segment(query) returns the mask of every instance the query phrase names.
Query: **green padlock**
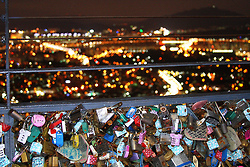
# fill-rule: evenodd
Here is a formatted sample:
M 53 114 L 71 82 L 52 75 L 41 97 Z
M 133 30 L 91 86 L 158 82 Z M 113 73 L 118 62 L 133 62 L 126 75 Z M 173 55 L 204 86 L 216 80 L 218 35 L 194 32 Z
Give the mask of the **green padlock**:
M 27 140 L 30 144 L 31 143 L 39 136 L 41 132 L 39 128 L 35 126 L 33 126 L 31 130 L 31 134 L 28 138 Z
M 236 116 L 236 113 L 233 111 L 228 111 L 225 116 L 225 117 L 228 121 L 232 121 Z
M 86 122 L 82 122 L 82 130 L 85 134 L 89 132 L 88 129 L 88 123 Z

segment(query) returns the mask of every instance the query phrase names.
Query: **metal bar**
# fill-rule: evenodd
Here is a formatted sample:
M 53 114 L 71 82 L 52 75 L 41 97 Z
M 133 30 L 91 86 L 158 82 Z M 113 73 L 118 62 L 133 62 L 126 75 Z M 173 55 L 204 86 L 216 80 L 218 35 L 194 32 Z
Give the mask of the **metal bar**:
M 6 65 L 5 69 L 9 72 L 6 73 L 6 83 L 7 101 L 7 109 L 9 110 L 11 106 L 10 101 L 10 72 L 8 71 L 9 69 L 9 1 L 7 0 L 5 0 L 5 42 L 6 50 L 5 48 L 6 56 Z M 5 151 L 8 158 L 11 159 L 13 158 L 15 149 L 14 144 L 14 134 L 10 132 L 4 136 L 5 147 Z M 5 118 L 5 123 L 11 126 L 12 126 L 14 121 L 13 118 L 12 118 L 6 114 L 7 116 L 3 117 Z
M 74 109 L 78 104 L 83 104 L 85 108 L 90 109 L 99 108 L 107 106 L 111 106 L 119 102 L 123 102 L 123 107 L 139 106 L 143 106 L 154 105 L 162 103 L 167 104 L 177 104 L 190 103 L 194 103 L 201 100 L 216 101 L 235 100 L 239 100 L 244 98 L 246 99 L 250 99 L 250 90 L 246 91 L 242 91 L 220 92 L 202 93 L 182 95 L 166 96 L 153 96 L 141 97 L 119 98 L 105 98 L 97 99 L 89 100 L 91 99 L 85 100 L 71 100 L 47 102 L 23 103 L 16 104 L 12 104 L 12 108 L 16 110 L 21 113 L 32 112 L 37 112 L 60 111 L 65 111 Z M 1 113 L 7 113 L 8 109 L 2 105 L 0 108 Z
M 10 160 L 12 160 L 14 155 L 15 155 L 15 150 L 14 139 L 14 135 L 11 131 L 11 130 L 4 136 L 5 140 L 5 152 L 7 156 Z M 9 116 L 5 116 L 4 119 L 5 123 L 11 126 L 13 126 L 14 120 L 13 118 Z
M 9 109 L 10 107 L 10 71 L 8 71 L 9 69 L 9 4 L 8 0 L 5 0 L 5 38 L 6 42 L 5 40 L 6 48 L 6 71 L 7 69 L 6 78 L 6 84 L 7 100 L 7 105 Z
M 233 16 L 39 16 L 21 17 L 10 17 L 8 18 L 12 20 L 23 19 L 141 19 L 158 18 L 250 18 L 250 16 L 235 16 L 231 15 Z
M 142 68 L 157 68 L 176 67 L 195 66 L 200 66 L 219 65 L 231 65 L 238 64 L 245 65 L 243 64 L 249 65 L 250 63 L 250 61 L 229 61 L 227 62 L 188 62 L 168 63 L 159 63 L 143 65 L 132 65 L 134 64 L 128 65 L 112 65 L 92 66 L 80 66 L 72 67 L 44 68 L 34 68 L 16 69 L 12 69 L 4 70 L 4 69 L 0 71 L 0 74 L 4 74 L 9 73 L 13 74 L 20 73 L 28 73 L 47 72 L 53 72 L 64 71 L 68 72 L 72 71 L 89 71 L 98 70 L 117 69 L 123 69 Z
M 38 40 L 43 41 L 52 40 L 56 41 L 57 40 L 76 39 L 77 40 L 88 40 L 95 41 L 93 40 L 111 39 L 128 39 L 132 40 L 143 39 L 147 39 L 151 40 L 153 39 L 157 39 L 161 38 L 162 39 L 172 37 L 194 37 L 213 37 L 211 38 L 220 37 L 231 37 L 246 36 L 250 36 L 250 34 L 202 34 L 204 35 L 198 34 L 170 34 L 167 36 L 111 36 L 93 37 L 83 37 L 85 36 L 79 37 L 62 37 L 46 38 L 48 37 L 40 38 L 31 38 L 27 39 L 23 38 L 11 38 L 9 39 L 15 41 L 26 40 L 31 41 Z

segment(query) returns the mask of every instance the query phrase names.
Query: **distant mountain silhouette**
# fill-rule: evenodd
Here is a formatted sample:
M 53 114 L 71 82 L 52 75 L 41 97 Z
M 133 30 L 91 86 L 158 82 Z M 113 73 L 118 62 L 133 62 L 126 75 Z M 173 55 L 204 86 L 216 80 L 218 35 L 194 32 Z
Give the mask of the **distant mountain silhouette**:
M 186 17 L 191 16 L 197 17 L 198 16 L 204 16 L 204 18 L 152 18 L 148 19 L 142 22 L 138 23 L 138 25 L 141 25 L 148 29 L 157 28 L 161 27 L 162 26 L 167 28 L 171 30 L 182 29 L 206 28 L 209 28 L 221 26 L 245 26 L 247 23 L 250 24 L 250 19 L 248 18 L 243 18 L 227 17 L 230 16 L 241 16 L 243 15 L 237 13 L 226 10 L 222 10 L 215 7 L 205 7 L 207 8 L 195 9 L 174 14 L 173 16 L 181 17 L 182 16 Z M 214 18 L 216 16 L 227 16 L 223 18 Z M 212 16 L 213 18 L 209 18 L 209 16 Z
M 206 16 L 204 17 L 213 16 L 227 16 L 224 18 L 169 18 L 165 17 L 159 18 L 153 18 L 147 19 L 143 21 L 133 21 L 123 20 L 127 23 L 127 27 L 132 24 L 145 29 L 143 30 L 155 30 L 161 27 L 165 27 L 171 30 L 184 29 L 182 30 L 202 28 L 209 29 L 215 27 L 219 27 L 223 26 L 232 27 L 243 27 L 247 24 L 250 24 L 250 18 L 239 18 L 227 17 L 230 16 L 241 16 L 240 14 L 233 12 L 219 9 L 215 7 L 205 7 L 207 8 L 195 9 L 178 13 L 171 16 L 178 16 L 176 17 L 185 16 L 183 17 L 192 16 Z M 23 19 L 19 20 L 9 20 L 9 29 L 17 28 L 18 29 L 29 30 L 37 28 L 58 28 L 62 31 L 68 31 L 74 28 L 75 29 L 89 30 L 89 29 L 93 28 L 98 31 L 108 28 L 118 28 L 123 27 L 122 20 L 116 19 L 118 20 L 92 19 Z M 0 32 L 4 32 L 4 23 L 0 21 Z

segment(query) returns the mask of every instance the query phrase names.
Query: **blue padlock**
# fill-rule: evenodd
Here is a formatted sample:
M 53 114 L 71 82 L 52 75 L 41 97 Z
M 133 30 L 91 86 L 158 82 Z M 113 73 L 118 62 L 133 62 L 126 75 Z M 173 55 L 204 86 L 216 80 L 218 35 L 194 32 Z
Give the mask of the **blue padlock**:
M 132 118 L 135 114 L 136 112 L 136 108 L 135 107 L 131 107 L 128 112 L 127 112 L 125 116 L 128 118 Z
M 113 142 L 113 140 L 115 136 L 115 134 L 111 135 L 110 135 L 106 133 L 104 137 L 104 139 L 110 142 Z
M 64 143 L 63 138 L 63 134 L 61 130 L 60 130 L 56 132 L 56 144 L 58 147 L 62 147 L 63 145 L 63 141 Z

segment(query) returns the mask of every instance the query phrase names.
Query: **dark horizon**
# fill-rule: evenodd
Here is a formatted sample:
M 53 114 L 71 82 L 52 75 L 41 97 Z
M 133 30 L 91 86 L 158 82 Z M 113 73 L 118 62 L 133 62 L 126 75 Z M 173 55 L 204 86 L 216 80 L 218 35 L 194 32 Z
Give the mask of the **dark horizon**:
M 44 29 L 47 28 L 57 28 L 63 31 L 68 31 L 72 29 L 80 29 L 84 30 L 95 29 L 98 31 L 101 31 L 107 28 L 111 28 L 128 27 L 132 25 L 138 26 L 138 28 L 144 28 L 148 30 L 151 30 L 159 28 L 163 26 L 171 30 L 182 29 L 189 29 L 206 28 L 218 26 L 246 26 L 250 24 L 250 20 L 248 16 L 239 13 L 224 9 L 218 8 L 215 6 L 211 6 L 198 9 L 193 9 L 172 14 L 173 15 L 156 16 L 158 15 L 150 16 L 138 16 L 140 15 L 132 16 L 124 16 L 120 15 L 114 16 L 108 16 L 107 14 L 107 18 L 100 15 L 99 17 L 95 18 L 95 16 L 71 15 L 51 16 L 27 16 L 21 15 L 20 18 L 22 19 L 17 19 L 9 14 L 10 19 L 9 22 L 9 29 L 13 29 L 15 28 L 23 30 L 30 30 L 38 28 Z M 183 16 L 185 17 L 192 16 L 198 16 L 213 17 L 211 18 L 181 18 Z M 0 32 L 4 32 L 4 22 L 0 22 Z M 227 18 L 214 18 L 214 16 L 224 16 Z M 179 16 L 180 18 L 175 18 L 171 18 L 171 16 Z M 237 18 L 231 17 L 227 17 L 228 16 L 240 16 Z M 37 19 L 38 17 L 43 17 L 39 19 Z M 66 18 L 62 17 L 65 16 Z

